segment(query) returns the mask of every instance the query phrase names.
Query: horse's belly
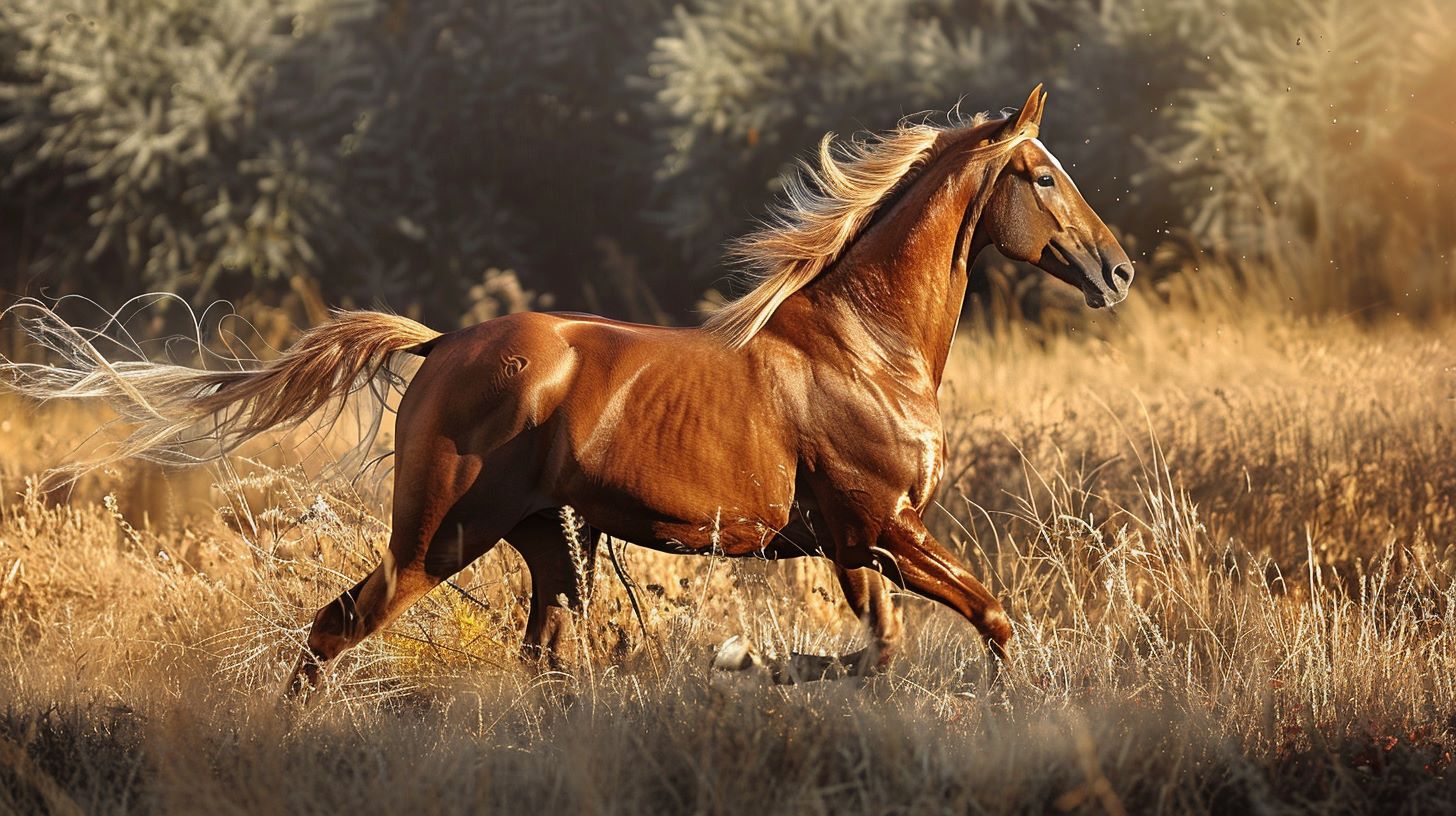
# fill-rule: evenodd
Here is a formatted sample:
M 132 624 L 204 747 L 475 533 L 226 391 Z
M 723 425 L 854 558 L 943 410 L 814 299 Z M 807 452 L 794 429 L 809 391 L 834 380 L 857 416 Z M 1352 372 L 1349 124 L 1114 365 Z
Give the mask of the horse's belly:
M 760 551 L 787 522 L 794 495 L 794 460 L 788 453 L 749 435 L 685 439 L 645 424 L 625 424 L 615 438 L 602 449 L 577 445 L 559 459 L 555 477 L 561 502 L 572 505 L 591 523 L 621 538 L 645 545 L 660 544 L 664 549 L 699 551 L 718 550 L 730 555 Z
M 758 474 L 686 467 L 680 469 L 660 461 L 644 461 L 629 472 L 583 472 L 565 482 L 562 498 L 594 525 L 624 540 L 675 551 L 718 551 L 732 556 L 762 551 L 788 522 L 794 495 L 792 476 L 760 478 Z
M 658 542 L 675 549 L 751 552 L 762 548 L 788 520 L 797 459 L 794 428 L 769 397 L 763 373 L 703 340 L 683 349 L 663 343 L 630 342 L 596 328 L 574 337 L 581 361 L 548 429 L 553 442 L 542 474 L 557 499 L 576 508 L 590 523 L 640 544 Z

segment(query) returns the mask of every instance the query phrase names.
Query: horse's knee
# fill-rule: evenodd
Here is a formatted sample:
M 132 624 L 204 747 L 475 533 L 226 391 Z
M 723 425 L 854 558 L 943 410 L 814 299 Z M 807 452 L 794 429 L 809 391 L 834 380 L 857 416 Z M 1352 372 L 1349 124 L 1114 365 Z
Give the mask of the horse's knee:
M 901 644 L 901 638 L 897 636 L 892 638 L 880 638 L 874 643 L 873 660 L 873 669 L 877 672 L 882 672 L 888 669 L 894 658 L 898 654 Z

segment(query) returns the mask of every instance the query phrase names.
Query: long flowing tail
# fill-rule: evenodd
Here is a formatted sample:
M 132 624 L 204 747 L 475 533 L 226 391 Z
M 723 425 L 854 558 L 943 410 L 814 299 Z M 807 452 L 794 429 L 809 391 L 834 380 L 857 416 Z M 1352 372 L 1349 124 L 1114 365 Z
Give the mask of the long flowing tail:
M 111 339 L 101 332 L 73 327 L 43 302 L 26 299 L 3 313 L 18 315 L 29 338 L 66 361 L 56 365 L 15 362 L 0 355 L 0 387 L 40 400 L 81 399 L 104 403 L 133 429 L 130 435 L 99 458 L 57 469 L 72 475 L 125 458 L 137 457 L 169 464 L 192 464 L 219 459 L 262 431 L 293 426 L 331 406 L 330 424 L 338 418 L 347 396 L 372 385 L 382 413 L 384 393 L 382 386 L 396 376 L 389 367 L 395 357 L 438 337 L 440 333 L 405 317 L 373 311 L 338 311 L 329 322 L 308 331 L 279 357 L 265 364 L 229 359 L 239 370 L 210 370 L 141 359 L 110 361 L 96 345 Z

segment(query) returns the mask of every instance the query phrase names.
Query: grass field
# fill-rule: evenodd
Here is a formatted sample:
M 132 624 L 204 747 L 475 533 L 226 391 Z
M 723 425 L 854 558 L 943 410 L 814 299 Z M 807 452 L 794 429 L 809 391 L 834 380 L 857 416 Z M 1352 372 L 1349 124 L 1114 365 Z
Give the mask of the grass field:
M 971 332 L 956 346 L 942 398 L 954 457 L 931 527 L 975 563 L 1015 618 L 1015 657 L 994 686 L 974 630 L 948 612 L 907 596 L 910 644 L 887 676 L 782 688 L 757 675 L 716 675 L 707 666 L 715 643 L 745 633 L 768 652 L 851 650 L 860 633 L 823 565 L 671 557 L 629 547 L 624 562 L 641 590 L 646 639 L 604 557 L 584 630 L 592 655 L 571 673 L 541 673 L 516 662 L 528 585 L 521 562 L 503 547 L 429 596 L 388 632 L 341 659 L 318 706 L 282 709 L 277 698 L 311 612 L 367 571 L 387 537 L 383 488 L 310 479 L 268 455 L 234 464 L 234 473 L 163 475 L 137 465 L 88 476 L 69 494 L 41 492 L 33 479 L 95 429 L 97 418 L 72 407 L 4 405 L 0 458 L 0 810 L 71 812 L 418 812 L 769 813 L 1438 811 L 1456 802 L 1450 747 L 1456 739 L 1456 324 L 1204 316 L 1139 300 L 1115 317 L 1060 334 Z

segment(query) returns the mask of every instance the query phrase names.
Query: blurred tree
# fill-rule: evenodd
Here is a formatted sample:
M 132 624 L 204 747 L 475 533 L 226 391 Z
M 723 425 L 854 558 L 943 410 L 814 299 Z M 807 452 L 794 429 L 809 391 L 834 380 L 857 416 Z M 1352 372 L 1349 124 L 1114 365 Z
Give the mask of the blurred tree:
M 197 286 L 213 279 L 228 265 L 244 265 L 264 277 L 284 275 L 311 260 L 314 251 L 305 227 L 329 219 L 330 201 L 297 175 L 296 155 L 280 150 L 263 163 L 247 149 L 257 138 L 257 106 L 272 62 L 290 43 L 275 25 L 283 6 L 275 2 L 203 4 L 190 0 L 83 0 L 66 9 L 42 0 L 16 0 L 0 9 L 0 24 L 13 48 L 0 91 L 0 149 L 7 157 L 2 183 L 8 210 L 18 211 L 30 274 L 67 288 L 108 284 L 113 288 Z M 296 176 L 292 183 L 277 176 L 282 172 Z
M 14 290 L 84 291 L 111 302 L 145 289 L 181 290 L 193 299 L 293 297 L 362 306 L 381 300 L 447 326 L 477 310 L 473 294 L 490 268 L 514 269 L 524 290 L 551 292 L 559 305 L 645 321 L 686 320 L 709 288 L 725 289 L 722 243 L 751 228 L 797 157 L 829 130 L 847 134 L 957 104 L 973 110 L 1015 103 L 1038 80 L 1053 91 L 1044 138 L 1100 211 L 1145 262 L 1163 241 L 1243 263 L 1314 310 L 1449 286 L 1453 233 L 1453 9 L 1438 0 L 1416 0 L 1389 9 L 1370 0 L 1169 0 L 1148 4 L 1079 0 L 542 0 L 46 0 L 9 0 L 0 7 L 0 284 Z M 1042 277 L 1001 266 L 974 284 L 1003 279 L 1012 298 L 1038 303 Z M 1168 274 L 1187 264 L 1166 252 Z
M 534 287 L 559 293 L 568 304 L 592 306 L 642 319 L 658 319 L 630 289 L 593 287 L 608 259 L 597 245 L 602 238 L 631 234 L 650 180 L 628 161 L 635 123 L 631 95 L 620 91 L 660 8 L 656 1 L 558 0 L 525 4 L 481 3 L 470 0 L 390 0 L 337 20 L 343 2 L 335 0 L 325 8 L 337 18 L 320 20 L 326 62 L 313 49 L 301 50 L 283 68 L 293 89 L 281 117 L 321 130 L 312 143 L 336 144 L 341 163 L 340 190 L 350 207 L 348 245 L 340 247 L 347 291 L 396 303 L 423 302 L 429 308 L 455 308 L 488 266 L 513 267 Z
M 1456 151 L 1453 147 L 1451 77 L 1456 74 L 1456 12 L 1448 5 L 1425 1 L 1383 5 L 1342 0 L 1297 0 L 1278 9 L 1251 7 L 1239 36 L 1220 44 L 1181 99 L 1176 135 L 1165 142 L 1167 161 L 1176 166 L 1192 232 L 1202 245 L 1252 263 L 1255 275 L 1281 275 L 1279 286 L 1305 310 L 1384 304 L 1415 308 L 1449 292 L 1451 264 L 1436 256 L 1456 246 Z
M 0 11 L 0 56 L 9 55 L 0 73 L 0 150 L 10 159 L 2 181 L 27 276 L 68 287 L 126 292 L 146 287 L 185 291 L 200 300 L 247 291 L 261 281 L 320 277 L 332 298 L 418 306 L 453 323 L 471 286 L 490 266 L 512 266 L 544 288 L 579 294 L 591 270 L 610 260 L 598 243 L 622 221 L 631 221 L 651 179 L 607 158 L 620 153 L 634 120 L 626 97 L 609 89 L 623 86 L 628 66 L 651 31 L 656 1 L 561 0 L 530 4 L 478 3 L 465 0 L 164 0 L 81 0 L 72 12 L 40 0 L 20 0 Z M 599 291 L 603 307 L 632 312 L 632 306 Z

